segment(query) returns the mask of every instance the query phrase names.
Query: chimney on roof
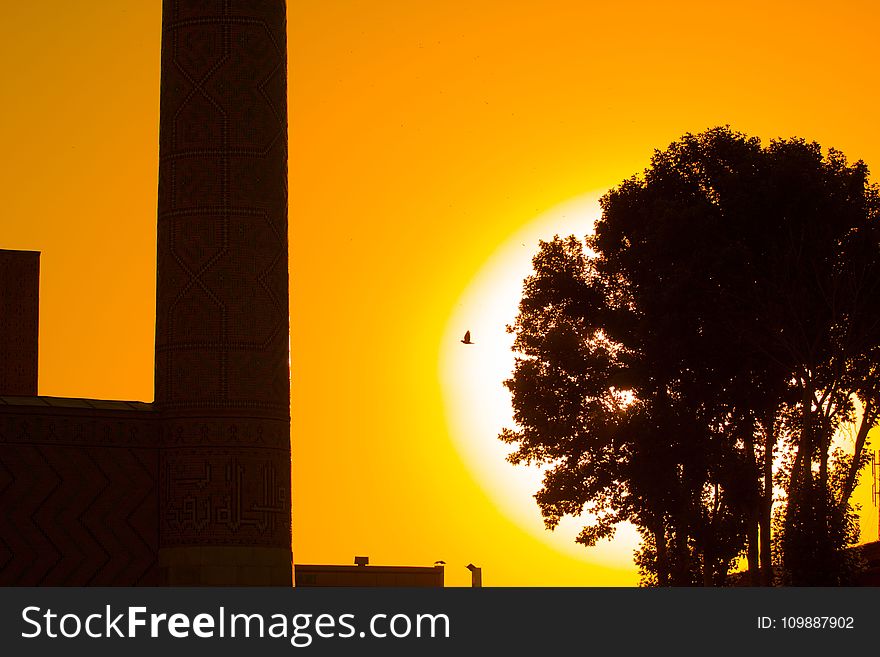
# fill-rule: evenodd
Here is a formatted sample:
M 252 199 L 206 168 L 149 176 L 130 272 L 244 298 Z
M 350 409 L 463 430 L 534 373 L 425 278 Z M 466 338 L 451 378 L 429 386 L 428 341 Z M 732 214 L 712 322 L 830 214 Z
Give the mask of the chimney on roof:
M 472 577 L 472 587 L 482 587 L 482 569 L 472 564 L 467 564 L 467 569 L 471 571 Z

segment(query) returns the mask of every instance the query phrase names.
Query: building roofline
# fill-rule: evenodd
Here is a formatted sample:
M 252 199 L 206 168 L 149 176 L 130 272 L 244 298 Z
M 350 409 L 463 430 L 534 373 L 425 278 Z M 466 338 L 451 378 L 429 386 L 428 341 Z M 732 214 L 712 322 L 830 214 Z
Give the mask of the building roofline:
M 40 408 L 83 409 L 119 411 L 151 412 L 153 408 L 153 403 L 138 401 L 112 400 L 42 396 L 16 396 L 0 395 L 0 407 L 5 406 Z

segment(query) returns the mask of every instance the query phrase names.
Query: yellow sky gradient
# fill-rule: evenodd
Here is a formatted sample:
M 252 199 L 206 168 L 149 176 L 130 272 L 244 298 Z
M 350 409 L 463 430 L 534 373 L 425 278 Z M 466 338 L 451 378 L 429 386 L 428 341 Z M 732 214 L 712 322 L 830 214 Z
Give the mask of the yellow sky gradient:
M 635 584 L 635 571 L 591 565 L 589 553 L 556 549 L 501 511 L 482 474 L 463 457 L 444 404 L 441 357 L 450 320 L 467 289 L 502 245 L 545 212 L 582 194 L 602 192 L 645 167 L 652 152 L 684 134 L 721 124 L 764 138 L 799 135 L 842 150 L 880 173 L 880 93 L 876 84 L 878 5 L 873 2 L 656 2 L 291 0 L 288 7 L 289 39 L 293 519 L 295 560 L 304 563 L 351 563 L 354 554 L 370 555 L 371 563 L 425 565 L 446 560 L 448 585 L 468 584 L 467 562 L 482 566 L 485 585 Z M 40 394 L 152 400 L 160 17 L 159 0 L 46 0 L 32 3 L 0 2 L 0 144 L 1 248 L 42 250 Z M 877 519 L 867 484 L 858 491 L 866 510 L 862 537 L 877 538 Z

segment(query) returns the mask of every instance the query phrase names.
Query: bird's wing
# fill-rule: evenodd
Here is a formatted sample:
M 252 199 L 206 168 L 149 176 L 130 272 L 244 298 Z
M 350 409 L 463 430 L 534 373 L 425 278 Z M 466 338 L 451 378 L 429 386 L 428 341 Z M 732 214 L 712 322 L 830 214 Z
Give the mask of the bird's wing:
M 464 341 L 466 342 L 470 342 L 470 332 L 469 330 L 465 332 Z

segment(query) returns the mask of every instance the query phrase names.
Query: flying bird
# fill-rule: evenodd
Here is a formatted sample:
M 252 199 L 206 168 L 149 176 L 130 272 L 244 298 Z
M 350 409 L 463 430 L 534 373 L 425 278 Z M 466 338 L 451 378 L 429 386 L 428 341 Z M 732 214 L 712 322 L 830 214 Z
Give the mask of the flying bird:
M 464 344 L 476 344 L 470 340 L 470 332 L 468 329 L 465 334 L 463 339 L 460 341 Z

